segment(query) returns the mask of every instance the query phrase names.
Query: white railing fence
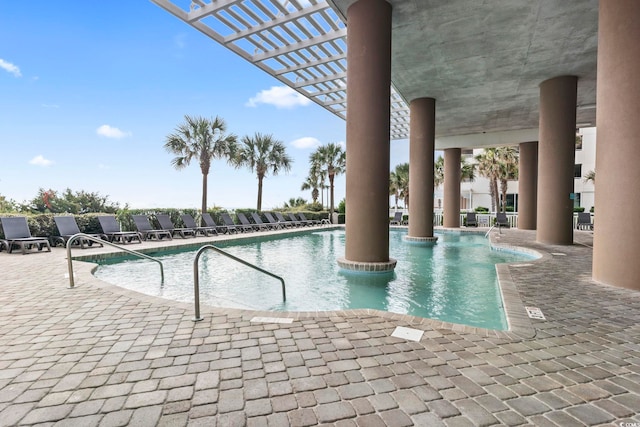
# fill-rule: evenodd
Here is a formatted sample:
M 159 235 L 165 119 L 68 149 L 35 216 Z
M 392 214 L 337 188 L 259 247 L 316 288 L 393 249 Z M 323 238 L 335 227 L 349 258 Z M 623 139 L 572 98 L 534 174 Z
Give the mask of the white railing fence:
M 488 228 L 495 224 L 496 213 L 477 213 L 476 218 L 478 223 L 478 227 Z M 518 213 L 507 213 L 507 217 L 511 228 L 518 228 Z M 434 226 L 442 226 L 443 222 L 443 211 L 436 211 L 433 215 L 433 222 Z M 460 222 L 461 226 L 464 226 L 466 217 L 466 212 L 460 212 Z M 573 219 L 573 228 L 577 229 L 577 221 L 578 215 L 574 212 Z M 390 218 L 393 217 L 396 210 L 390 210 Z M 402 210 L 404 215 L 408 215 L 408 210 Z M 591 213 L 591 221 L 593 224 L 594 217 Z

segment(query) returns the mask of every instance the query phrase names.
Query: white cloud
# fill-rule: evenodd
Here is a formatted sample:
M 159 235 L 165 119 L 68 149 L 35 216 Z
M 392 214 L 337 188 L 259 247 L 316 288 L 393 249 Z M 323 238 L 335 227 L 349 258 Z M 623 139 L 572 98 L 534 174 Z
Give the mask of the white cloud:
M 60 108 L 59 105 L 55 104 L 42 104 L 42 107 L 45 108 L 52 108 L 56 109 Z
M 50 165 L 54 162 L 45 158 L 41 155 L 38 155 L 29 161 L 30 164 L 38 166 L 45 166 L 45 167 Z
M 1 68 L 17 77 L 21 77 L 22 75 L 19 68 L 15 65 L 0 58 L 0 68 Z
M 318 146 L 320 145 L 320 141 L 316 138 L 312 137 L 302 137 L 291 142 L 291 143 L 294 147 L 302 149 L 319 147 Z
M 131 136 L 131 132 L 124 132 L 117 128 L 107 125 L 101 125 L 96 131 L 97 134 L 108 138 L 120 139 L 126 137 Z
M 293 108 L 299 106 L 305 106 L 311 103 L 311 100 L 298 93 L 292 89 L 286 86 L 274 86 L 267 90 L 264 90 L 258 93 L 247 102 L 245 106 L 255 107 L 259 104 L 268 104 L 273 105 L 277 108 Z

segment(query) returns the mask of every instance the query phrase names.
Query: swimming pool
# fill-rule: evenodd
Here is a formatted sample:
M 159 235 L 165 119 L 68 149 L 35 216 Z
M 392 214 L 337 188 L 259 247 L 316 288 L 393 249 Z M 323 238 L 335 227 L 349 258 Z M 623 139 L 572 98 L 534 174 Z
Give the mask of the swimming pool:
M 215 243 L 219 248 L 283 277 L 286 283 L 287 301 L 282 301 L 280 282 L 211 251 L 203 253 L 200 262 L 200 301 L 206 305 L 278 311 L 324 311 L 361 308 L 370 308 L 492 329 L 506 330 L 507 326 L 495 269 L 495 263 L 514 262 L 531 259 L 528 255 L 491 250 L 487 239 L 478 234 L 462 233 L 441 233 L 437 244 L 430 246 L 415 245 L 402 240 L 407 230 L 390 230 L 390 256 L 398 260 L 395 272 L 385 274 L 366 274 L 342 271 L 335 260 L 344 254 L 344 230 L 325 230 L 286 236 L 257 236 L 248 240 Z M 165 282 L 161 286 L 156 263 L 134 259 L 111 259 L 103 261 L 94 274 L 101 280 L 144 293 L 180 301 L 193 302 L 193 264 L 195 250 L 179 252 L 155 253 L 165 266 Z

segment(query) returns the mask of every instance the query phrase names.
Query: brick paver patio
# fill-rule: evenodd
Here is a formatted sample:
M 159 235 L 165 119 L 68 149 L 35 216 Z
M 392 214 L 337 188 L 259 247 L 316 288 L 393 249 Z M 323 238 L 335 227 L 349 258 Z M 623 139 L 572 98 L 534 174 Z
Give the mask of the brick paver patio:
M 535 232 L 506 230 L 493 241 L 533 249 L 544 255 L 540 260 L 499 268 L 501 281 L 513 289 L 505 289 L 505 297 L 541 309 L 547 320 L 528 319 L 522 306 L 511 309 L 513 332 L 496 332 L 368 310 L 321 313 L 270 313 L 202 307 L 203 322 L 193 323 L 193 306 L 146 296 L 107 284 L 90 276 L 91 265 L 76 261 L 76 289 L 67 289 L 65 250 L 55 247 L 52 253 L 16 254 L 0 253 L 0 425 L 121 426 L 289 426 L 477 426 L 500 425 L 573 426 L 585 425 L 640 426 L 640 293 L 597 284 L 591 280 L 591 232 L 576 232 L 574 246 L 547 246 L 535 243 Z M 425 331 L 418 343 L 390 336 L 398 325 Z M 290 317 L 291 323 L 251 322 L 253 316 Z M 158 244 L 129 245 L 133 250 Z M 74 250 L 74 255 L 103 249 Z

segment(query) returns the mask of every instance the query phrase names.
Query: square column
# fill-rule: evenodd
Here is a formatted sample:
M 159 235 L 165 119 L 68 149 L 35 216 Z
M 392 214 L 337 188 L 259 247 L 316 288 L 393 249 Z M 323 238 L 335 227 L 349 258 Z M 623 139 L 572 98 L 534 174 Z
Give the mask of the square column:
M 638 258 L 640 251 L 640 232 L 638 228 L 638 214 L 640 210 L 640 192 L 637 187 L 640 180 L 640 145 L 638 141 L 640 134 L 640 122 L 638 115 L 640 108 L 640 80 L 638 76 L 640 65 L 640 3 L 636 0 L 599 1 L 599 19 L 597 73 L 597 134 L 594 224 L 593 279 L 614 286 L 640 290 L 640 265 Z
M 346 199 L 347 203 L 345 257 L 337 261 L 342 268 L 363 271 L 376 271 L 393 270 L 396 261 L 389 258 L 389 224 L 388 213 L 390 150 L 390 95 L 391 73 L 391 25 L 392 9 L 390 4 L 383 0 L 358 0 L 347 9 L 347 90 Z
M 540 84 L 540 104 L 539 147 L 537 211 L 537 229 L 536 240 L 542 243 L 556 245 L 573 245 L 573 201 L 570 197 L 574 190 L 575 136 L 576 120 L 577 76 L 562 76 L 547 80 Z
M 438 239 L 433 236 L 434 162 L 435 136 L 435 98 L 419 98 L 410 102 L 410 142 L 409 193 L 411 197 L 411 203 L 409 207 L 409 230 L 406 240 L 420 242 L 432 242 Z
M 461 148 L 444 149 L 444 213 L 443 226 L 449 228 L 460 228 L 460 198 L 461 194 L 460 190 L 461 172 Z

